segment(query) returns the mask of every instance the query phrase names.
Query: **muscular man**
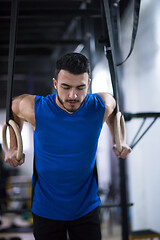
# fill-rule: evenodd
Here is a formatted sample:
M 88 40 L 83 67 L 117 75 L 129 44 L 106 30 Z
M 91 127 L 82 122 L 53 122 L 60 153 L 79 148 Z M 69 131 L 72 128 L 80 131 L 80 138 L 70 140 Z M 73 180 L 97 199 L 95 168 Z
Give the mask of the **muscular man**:
M 12 107 L 14 118 L 21 129 L 23 121 L 29 122 L 34 127 L 34 147 L 36 179 L 32 205 L 32 209 L 34 224 L 34 235 L 36 240 L 67 240 L 67 230 L 71 240 L 101 240 L 100 224 L 98 213 L 98 207 L 100 204 L 100 199 L 97 193 L 98 189 L 97 182 L 94 174 L 96 153 L 100 133 L 104 122 L 108 124 L 113 140 L 115 154 L 119 157 L 125 158 L 131 150 L 125 143 L 122 147 L 122 152 L 119 153 L 114 143 L 114 127 L 113 122 L 116 103 L 114 99 L 111 95 L 106 93 L 92 94 L 86 94 L 90 83 L 89 74 L 89 64 L 87 58 L 81 54 L 75 53 L 65 55 L 58 60 L 56 64 L 56 78 L 53 78 L 53 84 L 58 93 L 49 95 L 45 97 L 29 95 L 21 95 L 13 100 Z M 16 144 L 13 136 L 11 136 L 12 142 L 12 146 L 5 156 L 5 161 L 15 167 L 24 163 L 24 154 L 19 162 L 16 161 Z

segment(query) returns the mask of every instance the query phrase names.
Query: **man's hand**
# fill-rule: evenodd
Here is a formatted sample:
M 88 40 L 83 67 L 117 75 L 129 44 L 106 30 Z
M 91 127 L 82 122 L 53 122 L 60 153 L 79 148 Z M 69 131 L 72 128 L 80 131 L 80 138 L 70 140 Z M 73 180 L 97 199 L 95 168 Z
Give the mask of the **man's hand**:
M 5 157 L 4 161 L 8 163 L 10 166 L 15 167 L 19 166 L 23 164 L 25 160 L 25 154 L 22 154 L 22 156 L 20 160 L 18 162 L 16 158 L 17 152 L 17 150 L 15 149 L 10 149 L 5 153 Z
M 124 160 L 131 151 L 131 148 L 126 144 L 122 144 L 122 150 L 120 153 L 118 150 L 116 144 L 113 145 L 113 150 L 115 154 L 118 158 L 123 158 Z

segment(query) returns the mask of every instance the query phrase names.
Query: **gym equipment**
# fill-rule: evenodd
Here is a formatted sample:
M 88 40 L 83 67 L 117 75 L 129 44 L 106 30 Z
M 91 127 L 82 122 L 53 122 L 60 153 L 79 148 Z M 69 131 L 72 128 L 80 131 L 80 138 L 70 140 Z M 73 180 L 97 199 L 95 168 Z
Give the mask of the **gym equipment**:
M 115 110 L 116 116 L 114 124 L 115 132 L 115 141 L 119 151 L 121 152 L 122 148 L 122 143 L 125 142 L 126 137 L 125 134 L 125 128 L 124 119 L 120 111 L 122 109 L 121 106 L 119 86 L 118 71 L 117 66 L 119 66 L 127 60 L 131 53 L 133 49 L 137 31 L 139 16 L 140 4 L 140 0 L 134 0 L 135 5 L 134 10 L 134 19 L 132 36 L 131 45 L 129 53 L 127 57 L 124 61 L 118 61 L 115 55 L 120 55 L 119 38 L 119 20 L 120 22 L 119 15 L 119 0 L 112 1 L 106 0 L 101 0 L 103 31 L 104 29 L 104 35 L 102 39 L 100 39 L 100 43 L 103 43 L 105 52 L 109 65 L 110 72 L 113 89 L 113 94 L 117 103 L 116 109 Z M 126 168 L 125 159 L 119 159 L 120 179 L 120 199 L 121 211 L 122 233 L 122 240 L 128 240 L 129 233 L 128 212 L 127 194 L 126 183 Z M 118 108 L 119 105 L 119 110 Z
M 113 94 L 117 104 L 115 110 L 116 115 L 114 123 L 115 129 L 114 135 L 115 137 L 115 142 L 117 146 L 119 152 L 123 151 L 122 150 L 122 143 L 124 143 L 126 138 L 125 133 L 125 124 L 124 119 L 121 113 L 118 108 L 119 108 L 120 104 L 119 88 L 118 77 L 116 62 L 116 56 L 114 42 L 114 37 L 112 27 L 112 21 L 111 19 L 109 1 L 104 1 L 102 0 L 102 7 L 103 21 L 105 38 L 104 43 L 105 50 L 105 54 L 108 60 L 110 70 L 111 78 L 113 89 Z
M 21 137 L 20 130 L 18 126 L 14 121 L 13 119 L 12 106 L 12 91 L 13 87 L 14 67 L 15 60 L 16 42 L 17 23 L 18 7 L 18 2 L 17 0 L 13 0 L 12 2 L 11 13 L 10 36 L 9 49 L 8 73 L 8 78 L 7 91 L 7 95 L 6 118 L 6 122 L 3 127 L 2 134 L 3 144 L 5 151 L 8 151 L 8 147 L 6 138 L 6 134 L 7 126 L 11 126 L 15 133 L 15 134 L 17 141 L 17 155 L 16 157 L 18 162 L 20 160 L 23 152 L 22 138 Z

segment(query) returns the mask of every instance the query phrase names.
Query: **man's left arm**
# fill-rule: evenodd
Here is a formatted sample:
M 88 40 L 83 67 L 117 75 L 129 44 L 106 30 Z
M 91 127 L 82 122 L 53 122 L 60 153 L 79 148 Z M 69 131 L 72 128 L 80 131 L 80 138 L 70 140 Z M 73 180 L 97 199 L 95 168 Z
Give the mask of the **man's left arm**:
M 113 150 L 116 156 L 120 158 L 126 158 L 129 153 L 131 152 L 131 148 L 124 142 L 122 142 L 122 150 L 123 151 L 119 152 L 115 143 L 114 128 L 114 122 L 116 114 L 115 113 L 116 102 L 112 95 L 108 93 L 99 93 L 97 94 L 101 96 L 105 105 L 105 113 L 104 117 L 103 122 L 106 122 L 108 126 L 112 137 L 113 145 Z

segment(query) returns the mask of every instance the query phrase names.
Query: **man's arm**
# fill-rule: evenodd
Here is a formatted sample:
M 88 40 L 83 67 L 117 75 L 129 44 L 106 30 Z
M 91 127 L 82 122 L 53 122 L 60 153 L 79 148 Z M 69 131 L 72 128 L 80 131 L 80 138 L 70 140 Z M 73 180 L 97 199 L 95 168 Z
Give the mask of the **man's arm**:
M 120 153 L 118 150 L 115 143 L 114 129 L 114 125 L 115 113 L 114 111 L 116 106 L 116 102 L 112 95 L 108 93 L 98 93 L 101 97 L 102 98 L 105 105 L 105 113 L 104 117 L 103 122 L 106 122 L 108 126 L 112 137 L 113 143 L 113 151 L 114 151 L 116 156 L 120 158 L 126 158 L 129 153 L 131 152 L 131 148 L 125 143 L 122 143 L 122 150 Z
M 23 124 L 24 121 L 29 122 L 33 127 L 35 130 L 35 116 L 34 109 L 35 95 L 29 95 L 25 94 L 15 98 L 12 102 L 12 109 L 14 120 L 18 125 L 20 129 L 21 130 L 22 130 Z M 21 159 L 18 161 L 16 160 L 17 148 L 17 144 L 14 132 L 12 128 L 10 126 L 10 149 L 6 152 L 5 153 L 5 161 L 11 165 L 11 166 L 15 167 L 24 163 L 25 155 L 23 154 Z
M 18 127 L 22 127 L 23 120 L 24 121 L 29 122 L 33 127 L 35 130 L 35 116 L 34 109 L 35 95 L 31 95 L 26 94 L 18 96 L 14 100 L 13 98 L 12 105 L 12 109 L 15 122 L 20 126 Z

